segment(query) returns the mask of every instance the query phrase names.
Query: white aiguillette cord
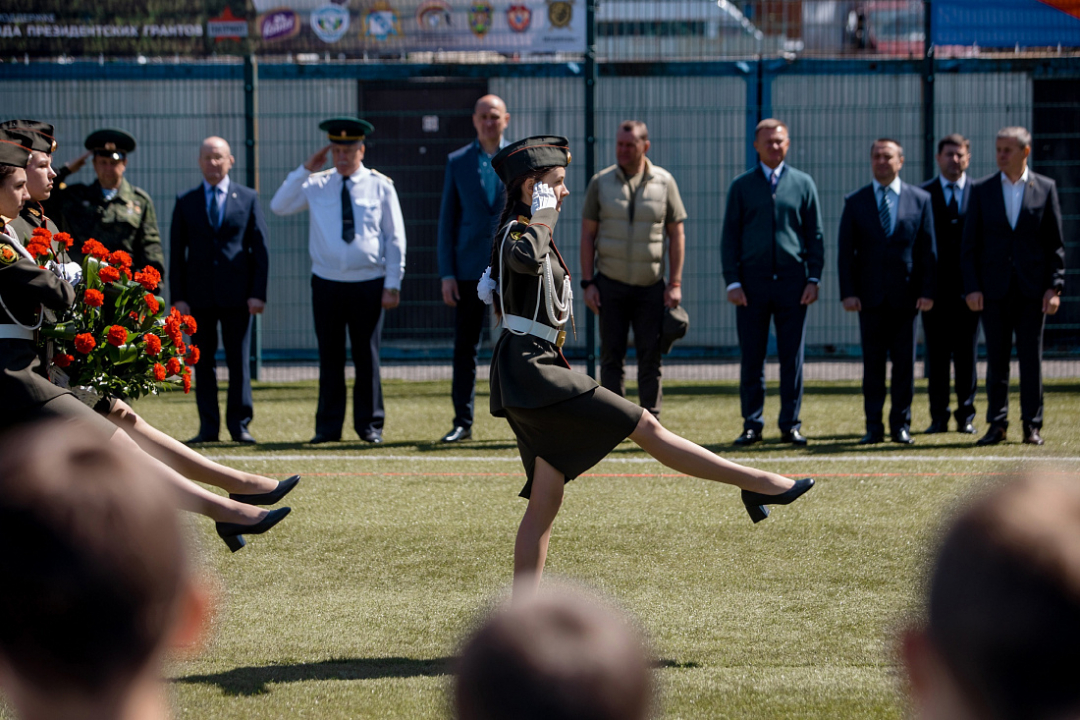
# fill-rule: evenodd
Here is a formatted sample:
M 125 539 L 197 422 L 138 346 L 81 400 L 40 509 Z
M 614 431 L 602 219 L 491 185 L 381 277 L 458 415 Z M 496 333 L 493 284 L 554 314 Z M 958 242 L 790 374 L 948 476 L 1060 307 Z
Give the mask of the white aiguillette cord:
M 542 295 L 546 297 L 545 309 L 549 319 L 558 327 L 564 326 L 568 320 L 572 318 L 572 286 L 568 275 L 564 276 L 562 296 L 566 299 L 561 301 L 555 290 L 549 252 L 543 260 L 541 285 L 538 289 L 537 302 L 532 320 L 535 325 L 539 312 Z M 499 290 L 500 310 L 503 317 L 507 315 L 504 304 L 503 279 L 503 255 L 505 243 L 513 225 L 513 221 L 507 223 L 500 245 L 499 261 L 500 267 L 499 280 Z M 508 331 L 516 335 L 522 336 L 530 333 L 523 331 L 515 331 L 507 326 Z
M 20 322 L 9 309 L 0 295 L 0 305 L 14 324 L 25 330 L 35 331 L 41 327 L 45 314 L 43 305 L 42 304 L 37 323 L 32 326 L 26 325 Z M 8 242 L 10 242 L 17 252 L 25 258 L 37 263 L 34 259 L 15 237 L 4 232 L 6 226 L 0 232 Z

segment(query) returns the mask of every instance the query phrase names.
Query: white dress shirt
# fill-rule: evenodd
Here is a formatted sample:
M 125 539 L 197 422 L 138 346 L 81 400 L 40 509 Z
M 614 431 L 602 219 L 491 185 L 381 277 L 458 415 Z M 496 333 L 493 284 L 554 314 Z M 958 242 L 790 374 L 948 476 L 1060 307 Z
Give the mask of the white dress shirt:
M 302 166 L 290 173 L 271 201 L 270 208 L 276 215 L 287 215 L 309 209 L 309 247 L 313 274 L 328 280 L 342 282 L 360 282 L 385 277 L 384 289 L 400 289 L 405 266 L 406 241 L 403 218 L 393 182 L 385 176 L 362 165 L 349 179 L 356 233 L 353 242 L 346 243 L 342 238 L 342 214 L 341 197 L 343 176 L 333 169 L 312 173 Z
M 951 184 L 956 186 L 955 194 L 958 207 L 962 206 L 963 200 L 963 194 L 965 191 L 967 180 L 966 173 L 962 173 L 959 179 L 954 182 L 946 179 L 944 176 L 939 175 L 939 179 L 943 192 L 946 206 L 950 203 L 953 192 L 947 186 Z
M 769 167 L 764 163 L 759 161 L 759 165 L 765 175 L 767 181 L 771 183 L 771 176 L 775 173 L 779 177 L 782 173 L 786 164 L 782 160 L 775 169 Z
M 204 179 L 202 184 L 204 191 L 204 196 L 208 217 L 209 217 L 211 202 L 211 193 L 216 191 L 218 203 L 218 216 L 214 225 L 220 228 L 225 216 L 225 207 L 231 182 L 227 174 L 216 186 L 212 186 Z
M 1017 183 L 1013 184 L 1004 172 L 1000 173 L 1002 183 L 1003 195 L 1007 216 L 1010 226 L 1015 229 L 1022 206 L 1024 189 L 1030 177 L 1029 170 L 1026 166 Z
M 898 174 L 888 186 L 882 186 L 876 179 L 872 181 L 874 192 L 875 206 L 879 206 L 881 195 L 880 188 L 885 187 L 886 189 L 885 197 L 890 211 L 890 225 L 888 236 L 891 237 L 895 231 L 897 223 L 897 213 L 898 203 L 902 185 Z

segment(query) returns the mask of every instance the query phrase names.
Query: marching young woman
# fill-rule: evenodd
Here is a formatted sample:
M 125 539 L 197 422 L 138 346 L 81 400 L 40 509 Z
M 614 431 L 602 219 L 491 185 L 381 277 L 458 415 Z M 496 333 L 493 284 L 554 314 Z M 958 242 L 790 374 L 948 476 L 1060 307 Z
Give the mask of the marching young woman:
M 811 478 L 794 481 L 780 475 L 736 465 L 667 430 L 644 409 L 599 386 L 591 377 L 572 371 L 561 351 L 567 322 L 572 320 L 572 295 L 569 271 L 552 239 L 562 202 L 569 194 L 564 177 L 571 158 L 566 138 L 538 135 L 511 144 L 498 153 L 491 163 L 506 186 L 507 198 L 500 226 L 493 241 L 492 261 L 478 288 L 481 297 L 495 306 L 504 328 L 493 352 L 490 376 L 492 414 L 507 419 L 515 435 L 528 480 L 520 494 L 529 500 L 515 543 L 514 597 L 531 595 L 539 585 L 553 523 L 563 499 L 564 484 L 594 466 L 627 437 L 664 465 L 691 476 L 731 484 L 742 489 L 742 500 L 755 523 L 768 516 L 766 505 L 790 504 L 814 485 Z
M 0 431 L 39 418 L 58 417 L 79 421 L 86 427 L 93 427 L 125 450 L 152 464 L 180 490 L 184 509 L 214 518 L 218 534 L 234 552 L 245 544 L 243 534 L 258 534 L 268 530 L 289 514 L 289 507 L 269 511 L 255 506 L 276 504 L 297 483 L 298 477 L 282 482 L 217 466 L 204 458 L 194 459 L 171 450 L 171 445 L 157 436 L 162 435 L 132 413 L 116 423 L 133 434 L 139 444 L 62 388 L 55 386 L 39 373 L 40 363 L 33 332 L 40 326 L 44 308 L 62 312 L 75 300 L 75 291 L 68 279 L 75 268 L 58 268 L 58 272 L 39 267 L 8 227 L 9 220 L 18 216 L 23 205 L 31 198 L 26 188 L 25 167 L 29 159 L 31 142 L 16 130 L 0 130 L 0 293 L 0 400 L 5 410 L 0 416 Z M 211 493 L 188 479 L 167 464 L 139 449 L 141 444 L 197 480 L 213 484 L 235 494 L 227 498 Z

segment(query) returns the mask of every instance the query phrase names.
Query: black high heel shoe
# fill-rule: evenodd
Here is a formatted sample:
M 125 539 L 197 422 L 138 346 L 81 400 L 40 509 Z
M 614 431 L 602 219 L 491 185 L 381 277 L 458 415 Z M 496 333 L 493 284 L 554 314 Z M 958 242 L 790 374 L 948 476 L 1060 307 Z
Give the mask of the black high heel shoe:
M 753 522 L 757 523 L 765 519 L 770 515 L 767 505 L 785 505 L 793 502 L 814 486 L 814 480 L 810 478 L 805 478 L 796 481 L 793 487 L 786 491 L 777 495 L 769 495 L 745 490 L 741 490 L 742 501 Z
M 216 522 L 217 533 L 224 541 L 231 551 L 235 553 L 247 544 L 242 534 L 260 534 L 265 533 L 286 517 L 291 511 L 290 506 L 270 511 L 262 520 L 253 525 L 245 525 L 234 523 Z
M 266 506 L 273 505 L 277 503 L 294 488 L 300 479 L 300 475 L 295 475 L 287 479 L 278 483 L 277 487 L 273 490 L 265 493 L 255 494 L 229 494 L 229 499 L 239 502 L 252 505 Z

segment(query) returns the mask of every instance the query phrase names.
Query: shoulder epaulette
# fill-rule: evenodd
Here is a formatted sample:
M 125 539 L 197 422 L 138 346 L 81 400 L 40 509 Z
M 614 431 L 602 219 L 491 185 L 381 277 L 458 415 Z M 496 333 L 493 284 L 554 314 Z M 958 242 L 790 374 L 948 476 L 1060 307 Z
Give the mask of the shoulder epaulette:
M 393 179 L 381 172 L 373 168 L 369 168 L 373 174 L 378 176 L 384 179 L 392 184 L 394 183 Z

